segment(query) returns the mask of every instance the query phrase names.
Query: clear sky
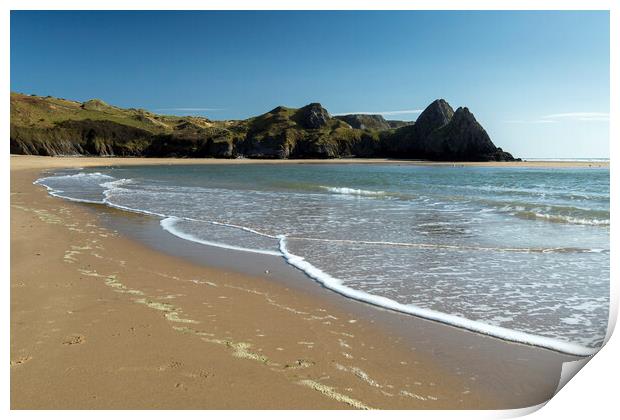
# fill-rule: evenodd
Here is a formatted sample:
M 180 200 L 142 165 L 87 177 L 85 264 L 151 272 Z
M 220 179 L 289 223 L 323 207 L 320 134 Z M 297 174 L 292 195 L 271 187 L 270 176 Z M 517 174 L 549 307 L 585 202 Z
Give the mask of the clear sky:
M 360 112 L 384 113 L 385 118 L 415 120 L 420 110 L 437 98 L 445 98 L 454 108 L 467 105 L 487 131 L 496 145 L 520 157 L 609 157 L 609 12 L 251 12 L 11 12 L 11 91 L 84 100 L 97 97 L 116 106 L 144 108 L 155 112 L 184 115 L 202 115 L 214 119 L 238 119 L 260 114 L 280 105 L 296 107 L 319 101 L 333 114 Z

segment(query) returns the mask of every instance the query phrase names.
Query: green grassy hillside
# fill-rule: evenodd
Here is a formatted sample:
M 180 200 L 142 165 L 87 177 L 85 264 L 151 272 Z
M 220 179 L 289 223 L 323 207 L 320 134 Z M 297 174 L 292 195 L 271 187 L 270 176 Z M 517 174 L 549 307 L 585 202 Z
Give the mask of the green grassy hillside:
M 471 113 L 458 111 L 459 118 L 452 120 L 453 111 L 445 101 L 434 101 L 420 116 L 421 125 L 395 121 L 388 122 L 378 116 L 343 116 L 334 118 L 317 102 L 298 109 L 280 106 L 262 115 L 239 121 L 213 121 L 203 117 L 160 115 L 141 109 L 125 109 L 110 105 L 99 99 L 80 102 L 59 98 L 11 93 L 11 153 L 49 155 L 88 155 L 206 157 L 232 158 L 237 157 L 262 158 L 334 158 L 348 156 L 476 160 L 511 160 L 512 156 L 496 148 Z M 440 114 L 448 117 L 436 118 Z

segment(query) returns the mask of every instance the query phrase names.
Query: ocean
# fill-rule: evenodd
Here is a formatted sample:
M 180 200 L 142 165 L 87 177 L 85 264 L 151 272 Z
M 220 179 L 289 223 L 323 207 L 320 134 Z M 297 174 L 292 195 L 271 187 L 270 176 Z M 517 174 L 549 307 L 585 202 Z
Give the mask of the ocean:
M 76 201 L 100 204 L 159 217 L 162 230 L 188 241 L 245 252 L 264 254 L 279 258 L 307 274 L 308 281 L 314 281 L 346 297 L 507 340 L 539 346 L 575 355 L 593 354 L 602 344 L 606 333 L 609 313 L 609 182 L 609 168 L 466 167 L 377 164 L 246 164 L 244 165 L 228 164 L 212 165 L 113 167 L 58 171 L 35 182 L 47 187 L 52 195 Z

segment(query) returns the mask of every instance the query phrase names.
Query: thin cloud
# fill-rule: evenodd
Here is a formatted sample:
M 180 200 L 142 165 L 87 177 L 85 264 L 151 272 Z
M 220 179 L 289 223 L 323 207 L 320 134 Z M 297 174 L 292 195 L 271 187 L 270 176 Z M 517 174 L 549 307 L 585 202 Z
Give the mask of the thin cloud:
M 609 116 L 605 116 L 607 117 L 585 117 L 579 118 L 576 120 L 583 121 L 609 121 Z
M 609 113 L 593 112 L 572 112 L 570 113 L 560 113 L 544 115 L 536 119 L 528 120 L 505 120 L 504 123 L 519 124 L 543 124 L 556 123 L 568 121 L 594 122 L 601 121 L 609 121 Z
M 593 112 L 572 112 L 570 113 L 562 113 L 552 114 L 541 117 L 541 118 L 546 119 L 570 119 L 585 120 L 598 119 L 596 120 L 605 119 L 609 120 L 609 113 Z
M 373 112 L 369 111 L 347 112 L 336 113 L 332 115 L 339 116 L 352 114 L 371 115 L 380 115 L 384 116 L 401 115 L 410 115 L 419 114 L 424 110 L 420 109 L 412 109 L 410 110 L 405 110 L 383 111 L 379 111 Z

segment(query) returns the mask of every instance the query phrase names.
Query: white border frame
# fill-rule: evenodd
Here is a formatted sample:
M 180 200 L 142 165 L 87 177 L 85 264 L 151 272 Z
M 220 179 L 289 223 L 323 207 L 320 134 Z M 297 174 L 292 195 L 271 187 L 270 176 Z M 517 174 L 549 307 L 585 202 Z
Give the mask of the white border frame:
M 87 2 L 75 0 L 58 0 L 53 3 L 43 0 L 5 0 L 3 4 L 3 12 L 0 18 L 0 32 L 3 60 L 0 70 L 4 88 L 4 99 L 10 95 L 10 10 L 258 10 L 381 10 L 385 9 L 408 10 L 610 10 L 610 89 L 610 139 L 619 139 L 618 108 L 620 101 L 618 78 L 620 71 L 618 56 L 620 52 L 620 2 L 609 0 L 421 0 L 406 2 L 395 0 L 370 1 L 366 0 L 298 0 L 294 2 L 279 0 L 264 0 L 259 3 L 239 0 L 219 0 L 204 2 L 188 0 L 152 0 L 148 1 L 124 0 L 91 0 Z M 535 418 L 542 419 L 561 417 L 570 419 L 588 416 L 608 418 L 610 413 L 617 412 L 616 376 L 619 372 L 620 342 L 610 336 L 614 330 L 618 309 L 618 230 L 613 222 L 610 227 L 611 296 L 610 321 L 607 338 L 609 342 L 583 369 L 576 379 L 569 382 L 544 408 L 534 414 Z M 10 166 L 9 150 L 0 159 L 4 159 L 1 187 L 3 204 L 0 208 L 4 220 L 2 236 L 2 272 L 4 281 L 3 344 L 0 351 L 3 357 L 2 403 L 4 413 L 9 412 L 10 374 L 9 360 L 10 278 L 9 254 Z M 346 416 L 386 416 L 407 419 L 412 415 L 425 418 L 503 418 L 529 414 L 543 405 L 519 410 L 493 411 L 399 411 L 367 413 L 351 411 Z M 336 411 L 319 412 L 307 411 L 258 411 L 250 412 L 227 411 L 223 412 L 208 412 L 209 416 L 251 415 L 263 419 L 294 417 L 313 420 L 317 415 L 335 418 L 340 414 Z M 70 411 L 11 411 L 10 415 L 16 418 L 46 417 L 59 418 L 90 416 L 96 418 L 107 418 L 111 413 L 103 411 L 85 413 Z M 610 140 L 611 190 L 611 218 L 617 213 L 618 180 L 615 161 L 618 155 L 618 142 Z M 10 119 L 9 100 L 0 102 L 2 109 L 1 119 L 6 150 L 8 145 Z M 167 418 L 171 415 L 196 418 L 205 416 L 205 412 L 187 411 L 172 412 L 152 411 L 148 415 L 157 418 Z M 117 411 L 112 415 L 125 417 L 148 414 L 129 411 Z

